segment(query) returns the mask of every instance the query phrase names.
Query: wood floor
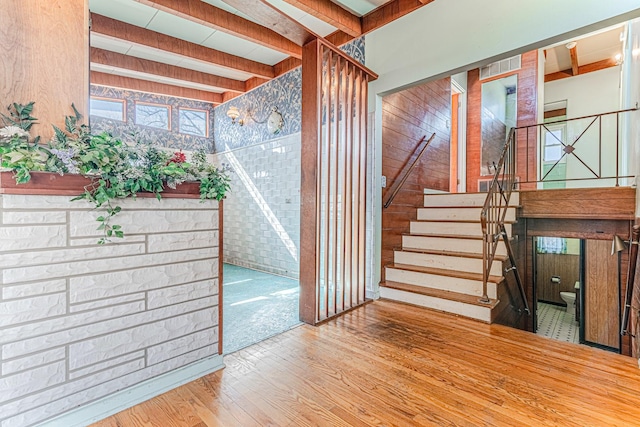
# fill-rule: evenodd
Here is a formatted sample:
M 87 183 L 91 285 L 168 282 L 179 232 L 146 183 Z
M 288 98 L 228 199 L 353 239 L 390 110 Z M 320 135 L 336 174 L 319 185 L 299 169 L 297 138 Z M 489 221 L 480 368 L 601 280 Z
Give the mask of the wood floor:
M 489 325 L 388 301 L 376 301 L 319 327 L 301 326 L 269 340 L 225 357 L 226 368 L 95 424 L 94 427 L 137 426 L 177 427 L 233 426 L 411 426 L 415 425 L 456 426 L 640 426 L 640 371 L 635 359 L 592 348 L 557 341 L 498 325 Z

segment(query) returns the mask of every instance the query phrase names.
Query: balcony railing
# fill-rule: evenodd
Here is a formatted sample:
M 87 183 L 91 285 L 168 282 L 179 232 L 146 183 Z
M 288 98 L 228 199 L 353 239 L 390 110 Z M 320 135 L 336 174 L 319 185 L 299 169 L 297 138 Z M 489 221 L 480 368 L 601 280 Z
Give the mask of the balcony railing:
M 634 118 L 635 108 L 569 119 L 550 121 L 543 123 L 515 128 L 517 149 L 519 151 L 517 173 L 520 184 L 537 183 L 537 188 L 553 188 L 624 185 L 626 179 L 633 178 L 628 169 L 628 163 L 626 123 Z

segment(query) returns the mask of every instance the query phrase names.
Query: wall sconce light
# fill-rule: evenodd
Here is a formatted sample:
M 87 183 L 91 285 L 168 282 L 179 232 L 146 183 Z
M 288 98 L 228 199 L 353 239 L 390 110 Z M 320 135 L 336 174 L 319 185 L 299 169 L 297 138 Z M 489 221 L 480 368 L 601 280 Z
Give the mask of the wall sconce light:
M 626 241 L 621 238 L 617 235 L 614 235 L 613 241 L 612 244 L 612 248 L 611 255 L 621 252 L 627 249 L 628 243 L 630 241 Z
M 244 121 L 243 119 L 239 119 L 240 115 L 239 109 L 238 108 L 234 106 L 230 106 L 227 112 L 227 116 L 231 119 L 232 124 L 236 124 L 236 123 L 242 126 L 244 125 Z
M 284 128 L 284 120 L 282 115 L 276 106 L 271 108 L 271 112 L 262 120 L 257 119 L 253 114 L 253 109 L 247 110 L 246 118 L 247 117 L 257 124 L 266 124 L 268 132 L 272 134 L 278 134 Z M 241 114 L 238 108 L 234 106 L 230 106 L 227 112 L 227 116 L 232 120 L 232 124 L 238 124 L 242 127 L 247 120 L 240 118 Z
M 618 65 L 622 64 L 623 60 L 623 57 L 621 53 L 617 53 L 614 58 L 616 62 L 616 65 Z

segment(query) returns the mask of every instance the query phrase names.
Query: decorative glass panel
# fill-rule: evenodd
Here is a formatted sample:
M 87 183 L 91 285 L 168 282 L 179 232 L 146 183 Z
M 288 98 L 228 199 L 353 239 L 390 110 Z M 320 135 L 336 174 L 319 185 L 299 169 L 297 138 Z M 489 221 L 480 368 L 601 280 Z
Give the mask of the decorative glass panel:
M 147 126 L 165 130 L 170 130 L 170 119 L 169 121 L 170 114 L 168 106 L 146 104 L 136 103 L 135 116 L 135 121 L 137 125 Z
M 113 100 L 94 98 L 90 98 L 90 115 L 121 121 L 125 121 L 125 107 L 124 109 L 125 101 L 123 100 Z
M 180 133 L 204 137 L 208 137 L 208 112 L 203 110 L 181 109 L 179 111 L 179 131 Z

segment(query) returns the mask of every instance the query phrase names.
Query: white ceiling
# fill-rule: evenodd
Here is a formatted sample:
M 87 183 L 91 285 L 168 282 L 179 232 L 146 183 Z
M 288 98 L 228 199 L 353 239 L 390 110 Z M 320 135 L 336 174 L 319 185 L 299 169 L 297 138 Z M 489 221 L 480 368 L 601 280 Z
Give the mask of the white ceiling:
M 130 24 L 244 58 L 272 66 L 288 58 L 286 54 L 253 42 L 197 23 L 132 0 L 88 0 L 91 12 Z M 253 77 L 247 73 L 180 56 L 166 51 L 132 43 L 125 40 L 92 33 L 89 44 L 94 47 L 122 54 L 243 81 Z M 271 4 L 313 32 L 323 37 L 335 32 L 337 28 L 304 11 L 292 6 L 283 0 L 266 0 Z M 214 88 L 139 72 L 92 63 L 91 70 L 136 78 L 217 92 L 221 92 L 220 88 Z M 331 0 L 359 17 L 392 0 Z M 225 3 L 221 0 L 200 0 L 248 20 L 255 22 L 252 18 Z
M 210 48 L 265 64 L 274 65 L 287 58 L 286 54 L 244 39 L 182 18 L 133 0 L 89 0 L 89 8 L 91 12 Z M 243 72 L 213 65 L 205 62 L 187 58 L 165 51 L 135 44 L 124 40 L 91 33 L 91 46 L 118 53 L 238 80 L 246 81 L 252 76 Z M 324 37 L 336 31 L 335 27 L 281 0 L 267 0 L 274 6 L 315 33 Z M 158 82 L 203 89 L 215 92 L 223 92 L 221 88 L 205 87 L 195 83 L 182 82 L 153 75 L 91 63 L 92 70 Z M 359 16 L 367 13 L 390 0 L 343 0 L 334 2 Z M 254 22 L 252 18 L 238 11 L 221 0 L 200 0 Z
M 619 25 L 610 28 L 559 43 L 546 48 L 545 75 L 561 71 L 567 70 L 572 68 L 569 50 L 566 46 L 568 42 L 577 42 L 576 46 L 578 58 L 578 65 L 583 66 L 607 59 L 614 58 L 616 54 L 622 54 L 623 44 L 621 40 L 621 35 L 625 29 L 624 25 Z

